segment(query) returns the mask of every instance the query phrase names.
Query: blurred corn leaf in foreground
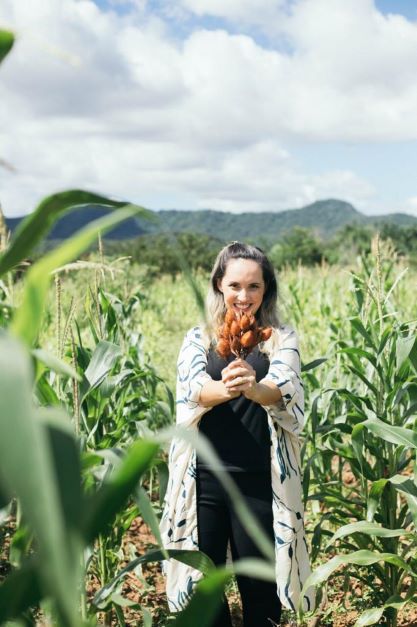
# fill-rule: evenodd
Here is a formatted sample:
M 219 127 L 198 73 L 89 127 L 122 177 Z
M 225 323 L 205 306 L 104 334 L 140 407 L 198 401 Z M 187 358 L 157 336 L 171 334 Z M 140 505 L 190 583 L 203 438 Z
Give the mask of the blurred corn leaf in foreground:
M 10 51 L 13 46 L 14 42 L 14 36 L 11 32 L 6 30 L 0 29 L 0 64 Z

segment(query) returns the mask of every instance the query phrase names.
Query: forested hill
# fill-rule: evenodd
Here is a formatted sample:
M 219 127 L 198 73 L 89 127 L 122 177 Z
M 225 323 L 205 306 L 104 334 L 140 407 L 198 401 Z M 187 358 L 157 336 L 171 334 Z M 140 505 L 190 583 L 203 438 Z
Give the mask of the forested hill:
M 200 233 L 213 236 L 224 241 L 248 239 L 267 242 L 279 239 L 283 232 L 291 230 L 295 225 L 313 229 L 317 234 L 325 238 L 329 237 L 346 224 L 356 223 L 363 225 L 387 222 L 405 226 L 417 224 L 417 218 L 404 214 L 390 214 L 369 217 L 359 212 L 350 204 L 340 200 L 331 199 L 316 202 L 303 208 L 274 212 L 229 213 L 211 210 L 162 210 L 154 213 L 161 219 L 156 224 L 133 218 L 120 225 L 106 237 L 117 240 L 130 239 L 149 233 L 173 232 L 177 233 L 184 232 Z M 64 239 L 70 236 L 77 230 L 91 221 L 104 214 L 106 210 L 96 207 L 84 207 L 65 216 L 55 225 L 50 235 L 50 239 Z M 9 228 L 13 230 L 21 218 L 10 219 L 5 219 Z
M 279 212 L 259 212 L 233 213 L 205 210 L 182 211 L 178 210 L 162 210 L 157 213 L 160 218 L 160 225 L 147 225 L 142 222 L 141 226 L 145 232 L 185 232 L 202 233 L 220 238 L 224 240 L 247 238 L 274 240 L 278 239 L 283 232 L 291 230 L 294 226 L 300 226 L 312 229 L 325 238 L 331 236 L 340 228 L 346 224 L 374 224 L 384 222 L 395 223 L 400 226 L 405 226 L 417 224 L 417 218 L 404 214 L 392 214 L 369 217 L 359 212 L 350 204 L 343 201 L 330 199 L 316 202 L 303 208 L 287 210 Z

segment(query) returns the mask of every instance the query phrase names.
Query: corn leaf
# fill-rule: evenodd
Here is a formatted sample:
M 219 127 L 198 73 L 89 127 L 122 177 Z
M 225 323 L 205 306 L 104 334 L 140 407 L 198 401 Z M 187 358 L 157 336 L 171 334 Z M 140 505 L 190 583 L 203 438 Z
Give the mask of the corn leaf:
M 42 597 L 41 584 L 39 580 L 37 564 L 33 561 L 26 563 L 17 570 L 10 573 L 0 586 L 0 624 L 3 624 L 10 620 L 19 616 L 30 607 L 36 605 Z
M 13 33 L 6 30 L 0 29 L 0 64 L 13 47 L 15 39 Z
M 150 499 L 145 489 L 141 485 L 137 490 L 135 495 L 140 514 L 152 532 L 158 544 L 162 547 L 163 543 L 161 536 L 159 526 L 159 521 L 154 510 Z
M 31 352 L 34 357 L 48 368 L 54 372 L 63 376 L 69 377 L 81 382 L 81 376 L 74 370 L 72 366 L 57 357 L 51 353 L 43 349 L 38 349 L 33 349 Z
M 411 353 L 415 344 L 417 343 L 417 339 L 415 335 L 411 335 L 406 337 L 398 337 L 396 344 L 396 366 L 398 371 L 406 360 L 407 360 Z
M 149 563 L 166 559 L 175 559 L 185 564 L 189 565 L 205 574 L 207 574 L 215 570 L 215 566 L 211 559 L 201 551 L 194 551 L 175 549 L 155 549 L 130 562 L 107 584 L 100 589 L 96 594 L 93 600 L 94 606 L 100 609 L 106 607 L 109 598 L 113 592 L 118 586 L 126 574 L 134 570 L 140 565 Z
M 415 535 L 403 529 L 386 529 L 377 524 L 364 521 L 359 521 L 359 522 L 347 524 L 337 530 L 328 542 L 326 548 L 333 544 L 336 540 L 354 533 L 361 533 L 378 537 L 396 537 L 400 536 L 411 537 Z
M 342 555 L 337 555 L 311 573 L 304 584 L 300 597 L 302 600 L 304 592 L 311 586 L 315 586 L 320 584 L 327 580 L 340 566 L 350 564 L 364 566 L 368 566 L 381 561 L 392 564 L 409 574 L 416 577 L 417 575 L 406 561 L 396 554 L 390 553 L 386 553 L 374 552 L 366 550 L 360 550 L 353 553 Z
M 100 385 L 112 369 L 121 353 L 120 347 L 112 343 L 102 340 L 96 345 L 87 368 L 84 373 L 85 381 L 82 387 L 82 396 L 85 397 L 88 392 Z
M 403 608 L 406 604 L 410 602 L 410 598 L 403 598 L 399 596 L 391 596 L 384 605 L 378 608 L 371 608 L 362 613 L 361 615 L 355 623 L 354 627 L 365 627 L 369 625 L 373 625 L 379 621 L 383 614 L 386 608 L 392 607 L 398 610 L 399 609 Z
M 185 609 L 181 612 L 173 623 L 173 627 L 188 627 L 191 625 L 197 625 L 200 627 L 210 627 L 214 620 L 222 599 L 224 587 L 232 577 L 232 572 L 226 568 L 217 570 L 197 583 L 195 593 Z
M 11 496 L 18 496 L 24 516 L 36 536 L 39 555 L 40 573 L 44 590 L 55 599 L 59 612 L 67 624 L 75 626 L 79 623 L 77 610 L 78 600 L 78 563 L 70 551 L 58 486 L 55 474 L 53 453 L 46 431 L 32 402 L 32 376 L 30 356 L 18 342 L 3 331 L 0 336 L 0 439 L 2 446 L 2 458 L 0 468 L 0 486 Z
M 126 201 L 115 201 L 100 195 L 81 190 L 68 190 L 44 198 L 34 211 L 21 221 L 14 232 L 9 246 L 0 257 L 0 276 L 9 271 L 29 255 L 37 244 L 46 236 L 58 218 L 71 210 L 87 205 L 99 205 L 105 208 L 119 208 L 127 205 Z M 138 207 L 137 212 L 147 216 L 146 210 Z M 54 267 L 65 265 L 66 261 Z
M 118 512 L 125 504 L 130 494 L 135 491 L 141 477 L 145 471 L 149 469 L 160 447 L 157 443 L 141 439 L 133 444 L 120 465 L 115 470 L 111 479 L 101 487 L 95 495 L 89 498 L 86 504 L 83 526 L 87 542 L 94 540 L 100 532 L 104 532 Z
M 105 232 L 120 222 L 138 213 L 142 209 L 135 207 L 128 207 L 94 221 L 60 246 L 42 257 L 27 273 L 23 295 L 23 301 L 16 313 L 11 326 L 13 333 L 29 345 L 35 341 L 42 321 L 44 305 L 50 278 L 50 274 L 55 268 L 68 262 L 75 258 L 91 245 L 99 232 Z
M 189 603 L 183 612 L 181 612 L 173 623 L 173 627 L 189 627 L 189 625 L 199 625 L 199 627 L 209 627 L 212 623 L 222 599 L 223 591 L 225 586 L 232 577 L 233 573 L 243 575 L 249 575 L 253 577 L 262 578 L 271 581 L 275 581 L 275 576 L 273 568 L 258 559 L 248 559 L 239 561 L 234 564 L 233 569 L 223 568 L 215 570 L 199 581 L 196 586 L 195 591 Z
M 417 448 L 417 434 L 410 429 L 402 427 L 398 427 L 390 425 L 378 419 L 373 419 L 371 420 L 367 420 L 362 423 L 364 427 L 365 427 L 375 435 L 388 442 L 409 448 Z
M 327 362 L 327 358 L 318 358 L 307 364 L 302 365 L 301 370 L 302 372 L 306 372 L 308 371 L 316 368 L 323 363 Z

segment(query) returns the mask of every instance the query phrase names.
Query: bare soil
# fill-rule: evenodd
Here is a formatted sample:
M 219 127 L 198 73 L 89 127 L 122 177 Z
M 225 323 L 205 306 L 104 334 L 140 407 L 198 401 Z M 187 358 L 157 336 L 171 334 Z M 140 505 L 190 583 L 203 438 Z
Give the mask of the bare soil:
M 164 580 L 158 563 L 154 563 L 144 566 L 143 573 L 146 583 L 150 586 L 145 592 L 143 582 L 133 575 L 129 577 L 125 585 L 124 592 L 128 597 L 142 604 L 152 612 L 154 624 L 159 627 L 163 627 L 167 624 L 169 613 L 164 590 Z M 321 625 L 330 627 L 353 627 L 360 613 L 354 606 L 362 599 L 363 593 L 362 587 L 358 583 L 353 589 L 346 592 L 338 590 L 330 590 L 326 605 L 319 614 L 304 623 L 305 627 L 317 627 Z M 140 518 L 136 518 L 133 523 L 126 537 L 126 543 L 133 543 L 137 548 L 138 556 L 157 546 L 154 537 L 147 526 Z M 233 627 L 243 627 L 240 597 L 235 583 L 227 592 L 228 600 L 233 622 Z M 417 627 L 417 604 L 407 610 L 398 614 L 398 627 Z M 281 623 L 282 627 L 297 627 L 293 614 L 284 611 Z M 137 614 L 131 613 L 128 624 L 133 625 L 140 625 Z
M 133 602 L 137 607 L 124 607 L 125 622 L 130 627 L 142 626 L 142 614 L 137 605 L 141 605 L 151 611 L 153 627 L 170 627 L 174 615 L 170 615 L 165 595 L 164 581 L 159 563 L 152 563 L 142 567 L 142 577 L 130 572 L 126 577 L 122 589 L 122 596 Z M 336 577 L 327 591 L 328 597 L 315 616 L 305 622 L 302 627 L 353 627 L 359 615 L 366 607 L 363 601 L 364 591 L 358 583 L 345 592 L 336 586 L 342 580 Z M 154 536 L 141 518 L 136 517 L 125 537 L 123 547 L 125 555 L 129 555 L 129 546 L 134 545 L 138 557 L 157 546 Z M 15 529 L 14 522 L 11 518 L 1 530 L 0 543 L 0 583 L 6 578 L 11 569 L 9 562 L 10 541 Z M 243 627 L 240 598 L 236 584 L 234 583 L 226 590 L 234 627 Z M 398 615 L 398 627 L 417 627 L 417 603 Z M 106 616 L 102 613 L 98 615 L 98 624 L 120 625 L 114 613 Z M 91 576 L 87 583 L 87 595 L 90 601 L 99 588 L 99 583 Z M 292 613 L 284 612 L 281 623 L 282 627 L 296 627 L 297 623 Z M 384 627 L 382 621 L 377 627 Z M 38 625 L 44 624 L 40 619 Z M 362 611 L 357 609 L 362 606 Z

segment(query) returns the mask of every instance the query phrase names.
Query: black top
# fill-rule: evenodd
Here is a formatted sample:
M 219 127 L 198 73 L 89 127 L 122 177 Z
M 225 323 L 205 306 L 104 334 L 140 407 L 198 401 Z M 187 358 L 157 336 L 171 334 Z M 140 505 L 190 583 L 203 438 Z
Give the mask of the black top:
M 270 471 L 270 436 L 266 411 L 262 406 L 241 396 L 220 404 L 214 407 L 203 415 L 199 424 L 199 431 L 208 438 L 228 471 Z M 210 348 L 206 370 L 213 380 L 221 380 L 221 371 L 236 358 L 232 355 L 227 359 L 220 358 L 214 348 Z M 256 373 L 256 380 L 260 381 L 267 374 L 269 367 L 269 361 L 267 356 L 256 347 L 245 360 L 252 366 Z M 200 468 L 209 468 L 209 466 L 197 455 L 197 463 Z

